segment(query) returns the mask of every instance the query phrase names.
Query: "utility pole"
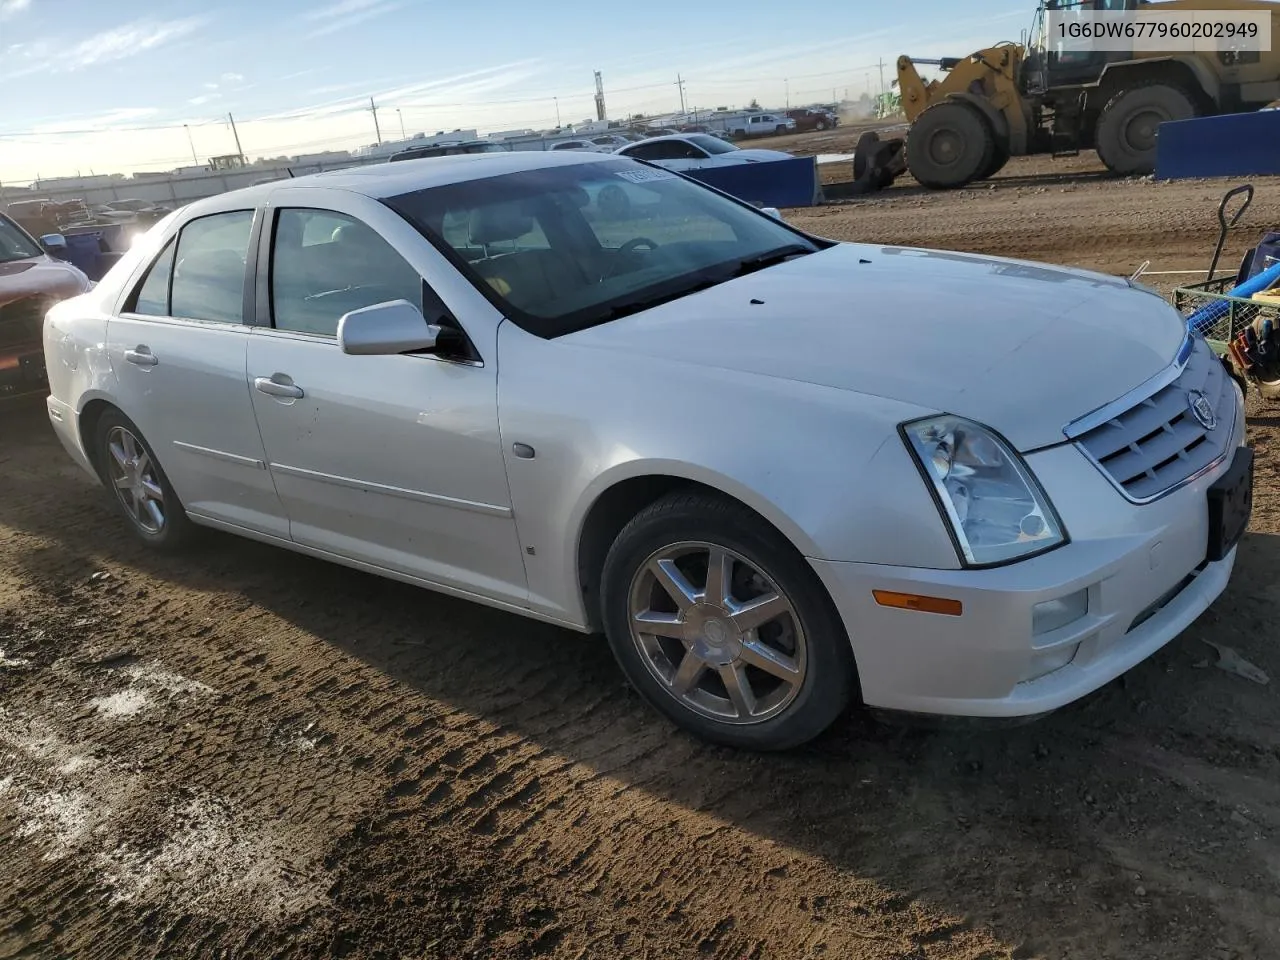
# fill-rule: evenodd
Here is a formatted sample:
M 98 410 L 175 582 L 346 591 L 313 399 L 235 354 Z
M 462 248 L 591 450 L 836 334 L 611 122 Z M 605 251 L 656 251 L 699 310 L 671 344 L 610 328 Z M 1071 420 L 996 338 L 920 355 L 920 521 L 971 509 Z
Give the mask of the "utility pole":
M 686 112 L 684 89 L 684 82 L 680 74 L 678 75 L 676 84 L 679 90 L 680 100 L 680 105 L 682 114 Z
M 188 124 L 184 124 L 184 130 L 186 131 L 190 146 L 194 163 L 198 165 L 199 163 L 192 135 Z
M 375 131 L 377 139 L 377 143 L 381 145 L 383 141 L 382 140 L 378 118 L 376 105 L 372 96 L 370 98 L 371 109 L 375 126 Z
M 879 61 L 880 87 L 879 92 L 882 96 L 885 92 L 884 77 L 884 62 L 882 58 Z
M 785 95 L 786 109 L 789 110 L 790 109 L 789 86 L 789 78 L 784 78 L 785 90 Z
M 556 116 L 556 128 L 561 129 L 561 116 L 558 101 L 558 96 L 553 96 L 553 100 L 555 104 Z
M 402 140 L 407 140 L 407 136 L 405 129 L 401 108 L 396 108 L 396 113 L 399 119 L 402 135 Z
M 228 118 L 236 145 L 237 149 L 237 153 L 240 158 L 243 164 L 245 160 L 234 119 L 231 113 L 228 113 Z

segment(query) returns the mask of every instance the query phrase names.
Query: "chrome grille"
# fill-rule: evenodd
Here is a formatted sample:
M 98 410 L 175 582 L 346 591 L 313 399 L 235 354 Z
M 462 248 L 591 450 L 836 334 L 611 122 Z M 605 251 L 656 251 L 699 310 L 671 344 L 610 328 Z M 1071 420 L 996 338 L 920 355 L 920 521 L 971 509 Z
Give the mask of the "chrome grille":
M 1135 502 L 1149 502 L 1201 473 L 1223 457 L 1234 433 L 1236 413 L 1235 388 L 1222 363 L 1202 340 L 1197 339 L 1186 353 L 1187 361 L 1179 374 L 1146 397 L 1120 409 L 1101 422 L 1093 416 L 1078 434 L 1067 430 L 1082 450 L 1126 497 Z M 1193 410 L 1193 401 L 1202 394 L 1213 412 L 1213 427 L 1206 426 Z

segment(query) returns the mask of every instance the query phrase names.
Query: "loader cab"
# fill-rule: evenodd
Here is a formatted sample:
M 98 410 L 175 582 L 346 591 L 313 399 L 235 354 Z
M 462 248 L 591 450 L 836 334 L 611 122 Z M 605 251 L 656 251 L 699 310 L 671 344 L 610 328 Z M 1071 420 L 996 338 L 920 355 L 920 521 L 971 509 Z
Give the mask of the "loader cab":
M 1053 87 L 1070 86 L 1095 82 L 1108 62 L 1131 59 L 1130 53 L 1089 50 L 1082 42 L 1049 35 L 1049 12 L 1063 11 L 1069 17 L 1072 12 L 1129 11 L 1146 5 L 1146 0 L 1041 0 L 1030 36 L 1028 74 L 1031 87 L 1040 93 Z

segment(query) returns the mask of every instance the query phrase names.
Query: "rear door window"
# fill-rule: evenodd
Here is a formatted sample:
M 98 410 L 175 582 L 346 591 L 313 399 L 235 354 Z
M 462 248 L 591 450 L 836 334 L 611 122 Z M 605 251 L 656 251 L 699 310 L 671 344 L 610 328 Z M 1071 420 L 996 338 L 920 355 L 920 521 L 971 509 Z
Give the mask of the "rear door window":
M 242 323 L 246 261 L 254 215 L 252 209 L 211 215 L 194 220 L 183 227 L 178 239 L 171 286 L 170 316 L 206 322 Z

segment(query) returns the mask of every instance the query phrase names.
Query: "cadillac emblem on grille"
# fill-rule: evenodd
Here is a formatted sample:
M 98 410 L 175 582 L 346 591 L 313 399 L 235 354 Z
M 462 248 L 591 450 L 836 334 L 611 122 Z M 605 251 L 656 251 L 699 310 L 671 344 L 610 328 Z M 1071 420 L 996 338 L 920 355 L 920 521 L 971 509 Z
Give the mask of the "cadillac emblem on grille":
M 1203 392 L 1196 390 L 1188 392 L 1188 401 L 1190 413 L 1199 424 L 1207 430 L 1214 430 L 1217 424 L 1217 418 L 1216 413 L 1211 402 Z

